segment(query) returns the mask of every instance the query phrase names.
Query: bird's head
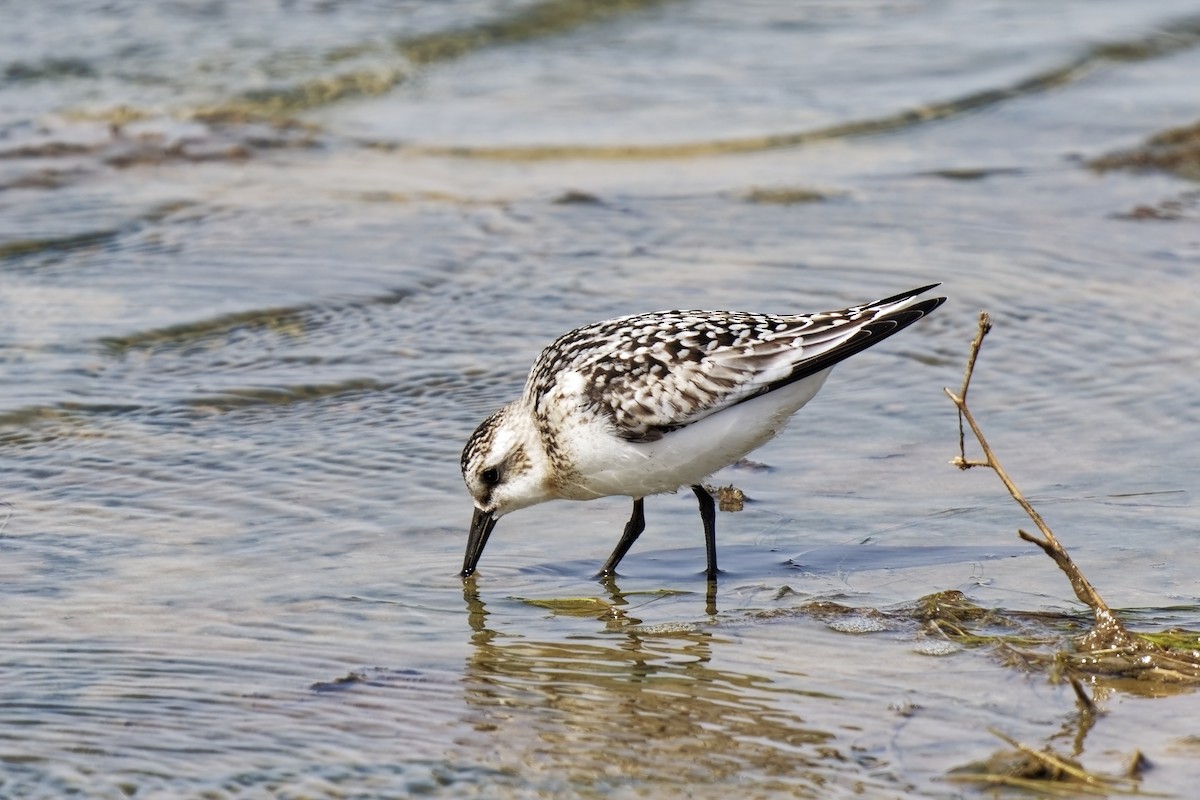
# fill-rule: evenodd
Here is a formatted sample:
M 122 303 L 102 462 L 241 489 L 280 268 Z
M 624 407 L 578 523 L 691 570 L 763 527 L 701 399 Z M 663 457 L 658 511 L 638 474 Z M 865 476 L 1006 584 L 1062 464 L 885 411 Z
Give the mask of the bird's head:
M 468 440 L 461 457 L 462 475 L 475 504 L 461 576 L 467 577 L 473 573 L 493 528 L 500 517 L 513 511 L 551 499 L 552 495 L 547 488 L 547 459 L 537 431 L 529 417 L 515 402 L 484 420 Z

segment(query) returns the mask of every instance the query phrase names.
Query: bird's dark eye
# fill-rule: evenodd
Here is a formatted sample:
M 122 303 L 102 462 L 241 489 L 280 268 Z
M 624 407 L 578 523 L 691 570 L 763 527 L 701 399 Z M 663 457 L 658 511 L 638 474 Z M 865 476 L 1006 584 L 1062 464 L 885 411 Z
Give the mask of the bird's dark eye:
M 484 483 L 489 486 L 496 486 L 500 481 L 500 474 L 498 468 L 487 468 L 481 474 L 481 478 Z

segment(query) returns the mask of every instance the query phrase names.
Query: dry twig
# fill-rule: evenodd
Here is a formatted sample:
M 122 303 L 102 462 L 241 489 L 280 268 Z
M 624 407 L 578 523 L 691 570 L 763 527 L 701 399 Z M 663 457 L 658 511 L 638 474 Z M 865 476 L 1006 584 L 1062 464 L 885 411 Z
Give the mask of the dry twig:
M 1041 516 L 1025 497 L 999 462 L 967 405 L 966 399 L 978 354 L 985 336 L 991 329 L 991 321 L 987 312 L 980 312 L 978 332 L 972 342 L 962 384 L 957 394 L 946 387 L 945 392 L 958 409 L 960 434 L 960 454 L 950 462 L 964 470 L 974 467 L 987 467 L 995 472 L 1013 498 L 1027 514 L 1042 534 L 1040 538 L 1023 530 L 1017 530 L 1020 537 L 1042 549 L 1068 577 L 1077 597 L 1093 611 L 1095 626 L 1080 644 L 1081 649 L 1089 650 L 1114 648 L 1141 651 L 1158 649 L 1145 640 L 1130 634 L 1070 557 Z M 965 451 L 965 435 L 962 425 L 964 419 L 979 443 L 984 457 L 980 460 L 967 459 Z

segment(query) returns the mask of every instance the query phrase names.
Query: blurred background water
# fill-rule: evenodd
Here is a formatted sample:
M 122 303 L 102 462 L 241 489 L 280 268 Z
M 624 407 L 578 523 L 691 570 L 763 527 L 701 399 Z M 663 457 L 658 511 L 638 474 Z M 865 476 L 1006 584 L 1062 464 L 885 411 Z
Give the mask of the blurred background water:
M 982 653 L 948 654 L 902 629 L 856 636 L 790 610 L 812 598 L 877 608 L 956 588 L 982 604 L 1029 610 L 1075 608 L 1067 582 L 1013 533 L 1023 522 L 992 476 L 952 469 L 958 426 L 940 387 L 957 384 L 980 307 L 994 315 L 971 398 L 1001 458 L 1112 605 L 1139 609 L 1153 625 L 1197 625 L 1196 487 L 1200 484 L 1200 355 L 1195 344 L 1200 233 L 1196 185 L 1171 174 L 1094 171 L 1086 162 L 1197 118 L 1200 9 L 1176 0 L 750 2 L 287 2 L 21 3 L 0 1 L 0 386 L 0 797 L 68 797 L 956 796 L 944 773 L 997 748 L 988 726 L 1041 743 L 1073 712 L 1071 690 L 1003 669 Z M 869 300 L 938 279 L 951 301 L 923 324 L 842 366 L 784 436 L 714 481 L 743 487 L 752 503 L 717 520 L 724 569 L 713 615 L 705 610 L 700 529 L 690 494 L 648 501 L 648 527 L 613 595 L 591 580 L 627 516 L 627 500 L 541 506 L 502 520 L 471 586 L 457 578 L 471 508 L 457 470 L 462 442 L 483 416 L 517 394 L 540 347 L 569 327 L 658 307 L 811 312 Z M 1195 696 L 1159 702 L 1114 693 L 1080 757 L 1103 770 L 1139 746 L 1157 766 L 1145 788 L 1185 795 L 1196 778 Z

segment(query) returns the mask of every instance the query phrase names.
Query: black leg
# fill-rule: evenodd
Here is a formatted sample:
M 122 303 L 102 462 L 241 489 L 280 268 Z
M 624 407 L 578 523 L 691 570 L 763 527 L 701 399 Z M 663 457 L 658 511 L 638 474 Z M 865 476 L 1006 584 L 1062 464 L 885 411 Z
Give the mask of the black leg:
M 693 485 L 691 488 L 699 501 L 700 513 L 704 529 L 707 561 L 707 575 L 710 580 L 715 580 L 719 571 L 717 567 L 715 532 L 715 503 L 711 494 L 700 485 Z
M 633 510 L 631 516 L 626 525 L 621 538 L 599 574 L 601 577 L 614 575 L 619 563 L 643 531 L 645 526 L 643 498 L 634 498 L 633 503 Z

